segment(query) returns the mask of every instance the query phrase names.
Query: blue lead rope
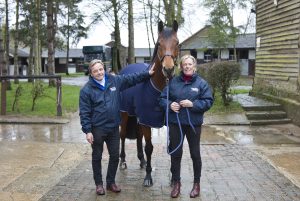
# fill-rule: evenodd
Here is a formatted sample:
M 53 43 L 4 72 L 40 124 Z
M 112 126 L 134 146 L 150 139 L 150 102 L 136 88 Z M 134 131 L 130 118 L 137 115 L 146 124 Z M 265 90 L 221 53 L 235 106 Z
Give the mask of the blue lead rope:
M 169 148 L 170 141 L 169 132 L 168 116 L 169 110 L 169 86 L 167 83 L 167 102 L 166 113 L 166 117 L 167 135 L 167 152 L 170 156 L 171 155 L 175 152 L 182 146 L 183 142 L 183 134 L 181 125 L 178 113 L 176 113 L 176 116 L 178 124 L 180 131 L 180 142 L 179 144 L 174 150 L 170 151 Z M 190 116 L 188 108 L 186 108 L 188 119 L 189 123 L 193 130 L 196 135 L 196 131 L 192 123 L 191 124 Z

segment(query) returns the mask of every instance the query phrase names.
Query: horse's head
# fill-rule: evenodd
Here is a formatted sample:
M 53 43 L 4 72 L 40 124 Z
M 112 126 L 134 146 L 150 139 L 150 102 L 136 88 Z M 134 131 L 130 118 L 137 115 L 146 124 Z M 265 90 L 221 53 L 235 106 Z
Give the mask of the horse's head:
M 163 23 L 164 22 L 160 21 L 158 27 L 158 31 L 157 50 L 157 55 L 161 63 L 162 68 L 162 72 L 165 77 L 169 78 L 173 76 L 175 71 L 175 67 L 177 63 L 177 60 L 179 52 L 179 41 L 177 37 L 178 23 L 174 20 L 172 28 L 168 27 L 164 27 Z

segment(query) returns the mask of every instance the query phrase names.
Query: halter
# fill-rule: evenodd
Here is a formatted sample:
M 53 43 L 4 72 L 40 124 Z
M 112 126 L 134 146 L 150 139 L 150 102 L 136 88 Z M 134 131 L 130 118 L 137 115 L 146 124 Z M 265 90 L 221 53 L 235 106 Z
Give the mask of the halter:
M 164 57 L 160 57 L 158 53 L 157 56 L 159 59 L 161 63 L 162 63 L 165 57 L 168 56 L 172 58 L 174 63 L 174 66 L 178 65 L 177 64 L 177 57 L 174 56 L 170 54 L 166 54 L 162 56 Z
M 161 57 L 160 56 L 158 53 L 158 52 L 157 50 L 156 55 L 161 63 L 163 62 L 164 58 L 168 56 L 171 57 L 174 63 L 174 66 L 177 66 L 177 60 L 178 56 L 176 57 L 172 55 L 169 51 Z M 180 50 L 180 45 L 177 45 L 178 50 Z M 157 49 L 159 48 L 158 46 Z

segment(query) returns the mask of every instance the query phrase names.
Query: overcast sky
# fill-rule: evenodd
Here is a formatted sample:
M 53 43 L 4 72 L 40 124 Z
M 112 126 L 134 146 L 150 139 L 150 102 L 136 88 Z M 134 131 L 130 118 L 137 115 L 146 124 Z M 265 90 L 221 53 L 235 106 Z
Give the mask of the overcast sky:
M 207 24 L 208 16 L 209 12 L 203 8 L 200 7 L 196 0 L 187 0 L 190 2 L 189 4 L 185 3 L 184 11 L 183 15 L 185 19 L 185 24 L 181 27 L 179 27 L 178 33 L 178 37 L 181 42 L 189 37 L 196 32 L 202 28 Z M 93 29 L 89 31 L 87 39 L 81 39 L 76 48 L 81 48 L 86 45 L 103 45 L 107 43 L 112 39 L 110 35 L 113 31 L 112 27 L 104 23 L 100 23 L 93 28 Z M 135 23 L 135 48 L 148 48 L 148 42 L 146 28 L 144 22 L 142 23 Z M 234 14 L 234 21 L 235 25 L 245 24 L 250 13 L 250 9 L 245 10 L 235 10 Z M 128 34 L 127 27 L 123 27 L 121 31 L 121 42 L 124 46 L 128 47 Z M 157 32 L 157 25 L 154 29 L 155 33 Z M 249 32 L 255 32 L 254 28 Z M 155 44 L 151 44 L 152 48 Z M 155 38 L 158 36 L 156 34 Z

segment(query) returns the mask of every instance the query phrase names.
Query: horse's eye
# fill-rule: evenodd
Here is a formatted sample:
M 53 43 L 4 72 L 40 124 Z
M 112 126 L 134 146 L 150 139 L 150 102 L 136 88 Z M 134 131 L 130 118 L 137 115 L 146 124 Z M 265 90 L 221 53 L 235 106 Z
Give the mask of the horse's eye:
M 157 46 L 160 46 L 160 44 L 161 43 L 157 42 Z

